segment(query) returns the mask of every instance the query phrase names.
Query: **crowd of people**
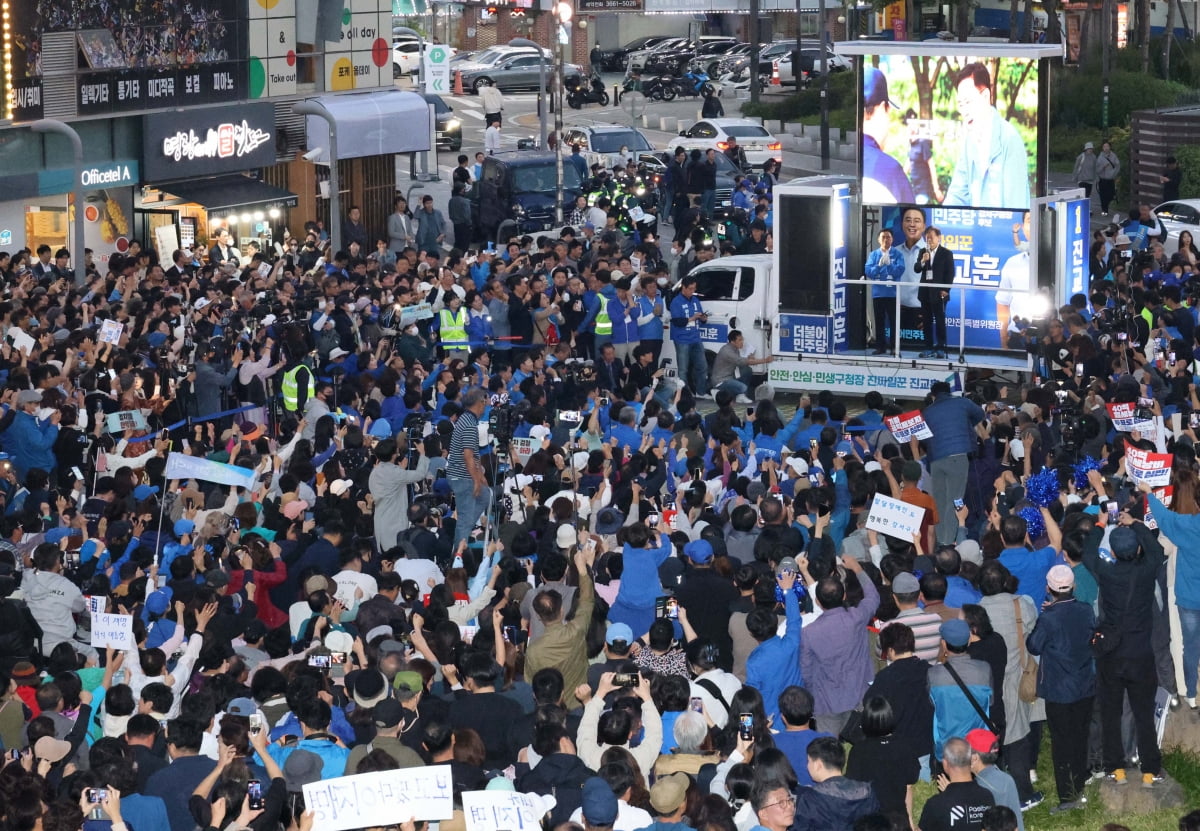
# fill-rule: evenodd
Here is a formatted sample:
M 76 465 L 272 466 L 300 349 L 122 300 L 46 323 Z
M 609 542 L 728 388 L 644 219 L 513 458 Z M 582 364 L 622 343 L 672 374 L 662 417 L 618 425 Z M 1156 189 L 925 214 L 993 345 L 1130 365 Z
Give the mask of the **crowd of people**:
M 466 827 L 461 794 L 486 788 L 554 796 L 546 827 L 585 830 L 1016 829 L 1052 787 L 1054 814 L 1084 808 L 1093 781 L 1157 788 L 1164 779 L 1154 710 L 1160 687 L 1173 697 L 1172 717 L 1195 718 L 1200 639 L 1200 576 L 1186 552 L 1197 529 L 1193 346 L 1154 313 L 1149 290 L 1125 286 L 1060 311 L 1069 349 L 1095 354 L 1015 389 L 979 382 L 961 395 L 936 382 L 920 411 L 932 439 L 897 440 L 883 420 L 907 409 L 872 390 L 854 402 L 815 392 L 784 415 L 733 330 L 710 375 L 698 330 L 707 317 L 689 267 L 719 254 L 704 242 L 677 256 L 677 287 L 651 249 L 605 232 L 515 239 L 493 255 L 428 246 L 327 251 L 317 223 L 275 258 L 219 234 L 211 252 L 175 251 L 169 263 L 137 245 L 75 280 L 70 251 L 0 254 L 7 275 L 1 307 L 0 530 L 0 826 L 16 829 L 312 828 L 303 786 L 346 775 L 448 764 L 457 808 L 452 819 L 396 816 L 397 828 Z M 1151 491 L 1128 462 L 1131 450 L 1171 453 L 1170 491 Z M 127 649 L 93 641 L 98 614 L 129 615 Z M 910 506 L 914 533 L 880 532 L 877 509 L 886 499 Z M 1136 425 L 1109 420 L 1108 403 L 1136 406 Z M 1047 732 L 1054 781 L 1035 780 Z M 913 796 L 922 779 L 938 790 L 922 803 Z

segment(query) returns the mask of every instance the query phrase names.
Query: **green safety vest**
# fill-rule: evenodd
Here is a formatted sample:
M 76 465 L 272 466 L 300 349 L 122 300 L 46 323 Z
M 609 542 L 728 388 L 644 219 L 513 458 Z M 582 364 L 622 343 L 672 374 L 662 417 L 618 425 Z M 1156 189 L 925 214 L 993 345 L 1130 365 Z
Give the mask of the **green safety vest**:
M 460 306 L 457 320 L 452 312 L 445 308 L 440 311 L 439 337 L 444 347 L 455 349 L 467 349 L 466 313 L 465 308 Z
M 299 409 L 299 394 L 298 375 L 301 369 L 309 370 L 309 377 L 307 383 L 307 389 L 306 401 L 315 394 L 315 382 L 311 371 L 305 364 L 299 364 L 284 375 L 282 383 L 283 406 L 286 411 L 295 412 Z
M 600 308 L 595 318 L 595 335 L 600 336 L 611 335 L 613 331 L 612 321 L 607 311 L 608 299 L 602 294 L 597 294 L 600 304 Z

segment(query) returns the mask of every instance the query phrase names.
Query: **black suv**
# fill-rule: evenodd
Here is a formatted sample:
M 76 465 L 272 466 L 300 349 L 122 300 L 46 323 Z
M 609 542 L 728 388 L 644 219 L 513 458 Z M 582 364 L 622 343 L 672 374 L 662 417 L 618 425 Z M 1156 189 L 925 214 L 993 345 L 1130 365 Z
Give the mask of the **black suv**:
M 549 153 L 513 151 L 485 157 L 480 183 L 473 190 L 473 198 L 477 201 L 479 222 L 483 228 L 497 228 L 497 239 L 502 242 L 515 233 L 534 233 L 558 227 L 555 202 L 556 182 L 556 162 L 554 154 Z M 581 193 L 582 183 L 574 165 L 564 157 L 563 172 L 563 198 L 564 216 L 570 212 L 577 196 Z

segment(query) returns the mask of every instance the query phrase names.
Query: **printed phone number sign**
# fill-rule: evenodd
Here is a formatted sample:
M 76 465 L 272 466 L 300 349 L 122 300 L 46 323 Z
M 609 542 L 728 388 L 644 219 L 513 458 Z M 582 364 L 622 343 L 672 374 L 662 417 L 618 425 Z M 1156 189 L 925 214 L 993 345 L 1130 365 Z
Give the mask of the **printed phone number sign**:
M 915 534 L 919 533 L 925 514 L 925 509 L 877 493 L 872 501 L 866 524 L 867 529 L 905 540 L 911 540 Z
M 388 826 L 404 820 L 446 820 L 453 816 L 453 788 L 450 765 L 441 765 L 339 777 L 303 785 L 305 806 L 314 813 L 313 831 L 340 831 L 375 826 Z
M 919 411 L 915 410 L 897 416 L 884 418 L 889 430 L 898 442 L 906 442 L 915 437 L 919 440 L 933 439 L 933 435 Z
M 1139 449 L 1126 442 L 1125 458 L 1127 473 L 1135 482 L 1145 482 L 1153 488 L 1159 488 L 1166 487 L 1170 482 L 1172 459 L 1172 454 L 1151 452 Z
M 462 794 L 466 831 L 536 831 L 541 828 L 541 821 L 544 815 L 556 805 L 554 797 L 514 792 L 494 791 L 469 791 Z

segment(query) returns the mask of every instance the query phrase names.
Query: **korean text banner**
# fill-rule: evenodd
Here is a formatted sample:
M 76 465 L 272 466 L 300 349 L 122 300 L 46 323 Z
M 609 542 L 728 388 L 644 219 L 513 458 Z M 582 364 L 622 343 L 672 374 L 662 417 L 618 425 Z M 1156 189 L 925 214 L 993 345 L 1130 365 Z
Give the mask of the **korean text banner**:
M 898 244 L 904 241 L 906 228 L 916 235 L 932 225 L 941 231 L 943 245 L 953 253 L 955 268 L 954 286 L 973 286 L 984 290 L 952 289 L 946 310 L 948 347 L 953 348 L 959 343 L 959 326 L 965 327 L 965 347 L 980 349 L 1011 349 L 1024 347 L 1010 332 L 1012 321 L 1018 317 L 1028 320 L 1038 314 L 1038 299 L 1030 272 L 1027 211 L 910 208 L 884 208 L 881 214 L 882 228 L 891 230 Z M 920 275 L 908 268 L 900 281 L 901 302 L 906 306 L 919 306 L 916 293 Z M 920 335 L 906 325 L 905 338 L 916 340 Z M 903 214 L 908 216 L 908 224 L 903 223 Z M 913 222 L 920 214 L 920 223 Z
M 1037 60 L 1009 57 L 978 58 L 960 54 L 943 59 L 926 56 L 880 55 L 863 58 L 861 155 L 864 204 L 934 204 L 961 207 L 1028 210 L 1036 176 L 1039 77 Z

